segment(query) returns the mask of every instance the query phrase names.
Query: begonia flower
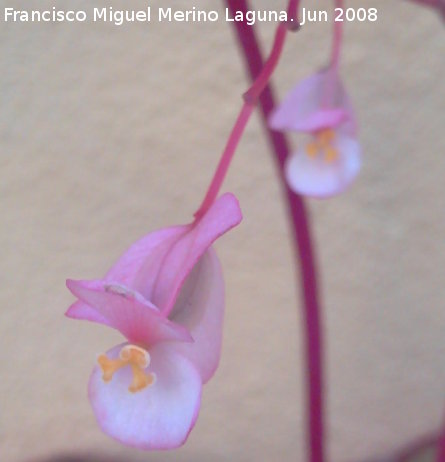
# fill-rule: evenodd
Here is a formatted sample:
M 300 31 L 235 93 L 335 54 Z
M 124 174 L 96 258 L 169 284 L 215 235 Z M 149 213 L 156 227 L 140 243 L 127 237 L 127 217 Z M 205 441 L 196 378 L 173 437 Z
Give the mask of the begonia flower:
M 420 4 L 420 5 L 429 7 L 434 9 L 440 14 L 441 14 L 443 21 L 445 21 L 445 0 L 409 0 L 411 1 Z
M 125 444 L 145 449 L 167 449 L 179 446 L 184 443 L 198 416 L 202 384 L 209 380 L 217 367 L 220 358 L 224 301 L 224 288 L 222 272 L 219 261 L 211 245 L 217 238 L 238 224 L 242 218 L 237 199 L 230 193 L 220 196 L 200 219 L 188 225 L 169 227 L 150 233 L 131 246 L 102 279 L 86 281 L 67 280 L 67 286 L 78 299 L 67 311 L 67 317 L 104 324 L 122 333 L 127 341 L 100 355 L 89 381 L 89 398 L 98 423 L 105 433 Z
M 304 147 L 299 149 L 286 160 L 285 172 L 288 185 L 294 192 L 316 198 L 330 197 L 341 192 L 349 186 L 359 172 L 361 163 L 361 150 L 357 138 L 357 125 L 351 103 L 335 68 L 327 68 L 303 80 L 288 94 L 281 105 L 274 111 L 269 119 L 269 124 L 273 129 L 282 131 L 286 130 L 308 134 L 311 139 Z

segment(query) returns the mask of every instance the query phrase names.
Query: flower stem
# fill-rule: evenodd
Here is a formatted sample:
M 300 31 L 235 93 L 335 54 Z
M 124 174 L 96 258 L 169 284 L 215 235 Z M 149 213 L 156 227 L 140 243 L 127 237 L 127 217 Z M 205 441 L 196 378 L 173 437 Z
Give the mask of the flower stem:
M 281 23 L 278 25 L 271 51 L 269 57 L 251 86 L 244 95 L 245 102 L 235 123 L 206 194 L 199 208 L 194 214 L 196 221 L 205 213 L 212 204 L 216 198 L 226 175 L 232 159 L 242 135 L 257 102 L 259 96 L 267 85 L 278 63 L 283 47 L 287 31 L 293 29 L 294 21 L 290 22 L 290 18 L 297 20 L 297 13 L 299 0 L 289 0 L 288 15 L 289 21 L 287 24 Z
M 332 78 L 326 79 L 326 86 L 322 91 L 322 97 L 321 99 L 323 107 L 328 108 L 332 107 L 334 103 L 335 94 L 339 84 L 339 64 L 341 52 L 343 32 L 343 21 L 334 21 L 333 31 L 332 48 L 329 69 Z M 344 9 L 344 4 L 343 0 L 334 0 L 334 9 L 339 8 Z
M 205 214 L 214 201 L 216 199 L 229 167 L 237 146 L 255 106 L 246 101 L 243 106 L 237 118 L 222 155 L 204 199 L 199 208 L 194 215 L 197 221 L 200 217 Z
M 336 70 L 338 69 L 342 43 L 343 29 L 343 21 L 334 21 L 334 30 L 332 46 L 331 63 L 332 68 Z M 334 0 L 334 8 L 340 8 L 344 11 L 344 4 L 343 0 Z
M 293 235 L 296 245 L 296 260 L 300 263 L 301 282 L 304 305 L 305 338 L 306 353 L 308 422 L 307 431 L 309 458 L 309 462 L 324 462 L 323 391 L 322 334 L 315 259 L 309 225 L 309 219 L 303 199 L 291 191 L 287 185 L 284 175 L 284 168 L 285 160 L 289 153 L 289 149 L 284 135 L 268 128 L 266 121 L 274 106 L 274 98 L 271 89 L 267 84 L 259 98 L 268 137 L 275 152 L 279 175 L 287 201 Z M 251 78 L 255 79 L 263 67 L 263 61 L 253 27 L 248 25 L 244 22 L 234 22 L 240 46 L 243 50 Z M 245 13 L 248 9 L 247 0 L 226 0 L 226 4 L 233 14 L 236 9 Z
M 256 103 L 259 96 L 268 84 L 272 74 L 275 69 L 280 57 L 288 30 L 298 30 L 298 10 L 299 0 L 290 0 L 287 11 L 288 21 L 287 23 L 280 23 L 277 28 L 275 35 L 271 53 L 262 67 L 261 71 L 254 81 L 251 87 L 244 95 L 245 100 Z

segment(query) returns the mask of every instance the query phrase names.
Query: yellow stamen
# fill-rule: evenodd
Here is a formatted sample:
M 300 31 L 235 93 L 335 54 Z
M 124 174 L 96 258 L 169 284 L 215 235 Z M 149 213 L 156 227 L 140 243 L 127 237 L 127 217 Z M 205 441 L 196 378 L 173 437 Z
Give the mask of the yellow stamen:
M 153 384 L 155 379 L 154 375 L 150 373 L 146 374 L 142 369 L 134 365 L 131 365 L 133 374 L 133 381 L 129 388 L 130 392 L 134 393 L 143 389 Z
M 320 143 L 322 147 L 326 147 L 330 146 L 335 137 L 335 133 L 333 129 L 326 129 L 319 132 L 318 137 Z
M 336 160 L 338 156 L 338 151 L 334 148 L 331 146 L 324 148 L 325 158 L 325 160 L 330 163 Z
M 306 154 L 311 157 L 315 157 L 318 152 L 319 152 L 319 148 L 316 142 L 311 142 L 306 145 Z
M 134 393 L 143 389 L 153 384 L 155 380 L 155 375 L 151 373 L 146 373 L 145 370 L 150 364 L 150 356 L 148 352 L 142 348 L 135 345 L 126 345 L 121 350 L 117 359 L 110 359 L 104 354 L 100 355 L 98 359 L 98 363 L 102 370 L 103 374 L 103 380 L 106 382 L 110 382 L 115 372 L 125 366 L 131 366 L 133 374 L 133 380 L 129 388 L 128 388 L 130 392 Z
M 335 139 L 335 131 L 332 129 L 326 129 L 315 133 L 313 141 L 312 141 L 306 145 L 305 150 L 306 154 L 310 157 L 314 157 L 322 151 L 324 155 L 323 157 L 326 162 L 330 163 L 337 159 L 338 155 L 337 149 L 333 147 L 333 143 Z

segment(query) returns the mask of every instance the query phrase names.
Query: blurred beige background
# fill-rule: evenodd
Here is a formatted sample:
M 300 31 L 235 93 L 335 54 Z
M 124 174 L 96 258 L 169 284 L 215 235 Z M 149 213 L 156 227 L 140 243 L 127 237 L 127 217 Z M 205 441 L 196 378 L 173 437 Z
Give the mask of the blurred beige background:
M 218 242 L 217 249 L 224 266 L 227 285 L 227 309 L 222 363 L 214 379 L 205 387 L 200 418 L 185 447 L 175 452 L 147 454 L 120 446 L 99 431 L 86 396 L 86 383 L 96 356 L 120 340 L 118 334 L 97 325 L 68 320 L 62 315 L 73 299 L 65 287 L 65 278 L 97 278 L 135 240 L 152 229 L 188 221 L 201 200 L 240 105 L 240 96 L 248 84 L 230 23 L 131 24 L 118 27 L 108 24 L 0 24 L 0 346 L 0 461 L 25 462 L 60 454 L 106 454 L 128 461 L 236 461 L 303 460 L 303 402 L 300 316 L 286 216 L 269 151 L 258 115 L 251 120 L 223 189 L 238 194 L 245 215 L 244 224 Z M 377 23 L 347 23 L 343 60 L 343 76 L 359 115 L 365 159 L 361 177 L 347 194 L 326 202 L 310 201 L 322 280 L 328 367 L 329 459 L 348 462 L 383 457 L 412 438 L 438 427 L 444 403 L 445 323 L 445 144 L 444 119 L 445 29 L 435 13 L 403 1 L 357 0 L 354 5 L 379 7 Z M 326 63 L 330 44 L 330 25 L 313 24 L 290 36 L 274 80 L 281 96 L 299 79 Z M 206 0 L 156 0 L 150 5 L 209 8 Z M 145 1 L 95 0 L 94 6 L 145 8 Z M 53 7 L 53 1 L 2 1 L 0 7 Z M 275 25 L 263 23 L 258 26 L 264 43 L 270 45 Z M 90 2 L 58 0 L 57 7 L 89 9 Z M 255 0 L 257 9 L 272 5 L 267 0 Z M 319 8 L 329 8 L 329 1 L 316 1 Z M 284 9 L 285 0 L 272 3 Z M 222 11 L 221 1 L 210 5 Z

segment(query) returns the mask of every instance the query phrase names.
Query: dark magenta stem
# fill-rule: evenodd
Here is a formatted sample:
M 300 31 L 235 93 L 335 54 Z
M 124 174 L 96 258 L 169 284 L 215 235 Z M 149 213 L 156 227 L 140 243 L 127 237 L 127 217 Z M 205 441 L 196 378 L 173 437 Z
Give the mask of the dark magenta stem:
M 323 391 L 322 335 L 315 260 L 309 226 L 309 221 L 305 205 L 301 197 L 295 194 L 288 188 L 284 175 L 284 161 L 290 152 L 284 135 L 268 128 L 266 121 L 274 106 L 274 98 L 270 86 L 266 85 L 259 99 L 266 131 L 275 153 L 279 175 L 287 201 L 292 228 L 292 232 L 296 245 L 296 258 L 300 266 L 301 279 L 304 307 L 303 313 L 305 325 L 306 369 L 307 369 L 308 421 L 307 431 L 309 458 L 309 462 L 324 462 Z M 234 22 L 239 43 L 243 51 L 251 79 L 255 80 L 263 68 L 263 60 L 253 27 L 248 25 L 244 22 Z M 233 16 L 237 10 L 246 13 L 249 8 L 246 0 L 226 0 L 227 5 Z

